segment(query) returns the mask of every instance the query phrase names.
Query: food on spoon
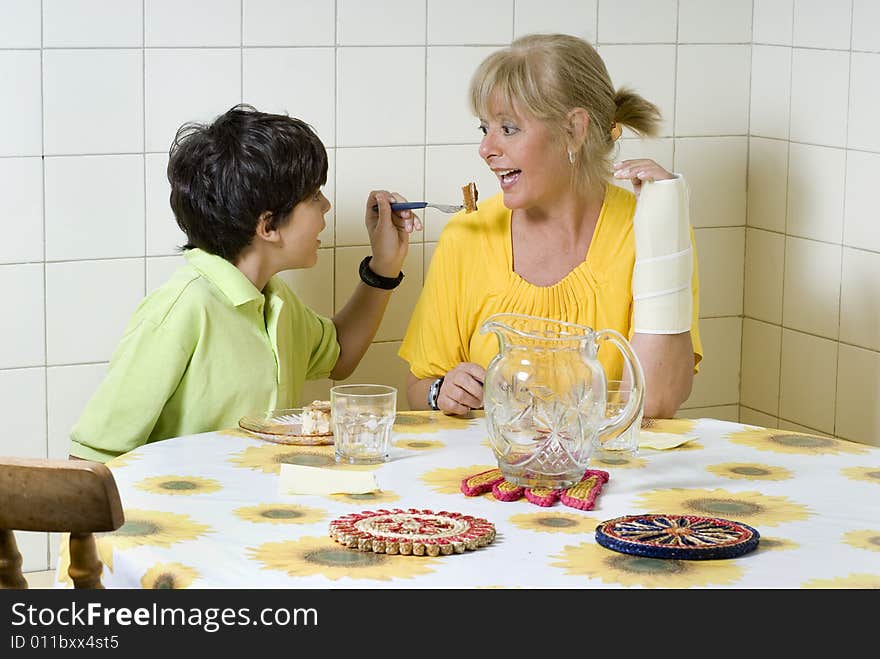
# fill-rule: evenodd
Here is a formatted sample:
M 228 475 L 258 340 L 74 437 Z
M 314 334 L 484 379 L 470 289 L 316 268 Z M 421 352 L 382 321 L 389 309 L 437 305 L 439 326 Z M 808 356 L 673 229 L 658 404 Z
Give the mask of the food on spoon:
M 322 435 L 331 434 L 330 425 L 330 401 L 316 400 L 304 407 L 301 418 L 302 422 L 302 435 Z
M 477 210 L 478 192 L 475 182 L 469 182 L 468 184 L 462 187 L 462 191 L 465 211 L 467 213 L 473 212 Z

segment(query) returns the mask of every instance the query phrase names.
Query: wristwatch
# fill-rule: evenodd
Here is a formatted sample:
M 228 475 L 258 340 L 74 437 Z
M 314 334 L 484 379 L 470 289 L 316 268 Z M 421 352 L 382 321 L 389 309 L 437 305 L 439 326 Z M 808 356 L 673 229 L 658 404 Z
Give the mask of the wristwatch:
M 430 386 L 428 393 L 427 401 L 430 409 L 436 411 L 440 409 L 437 402 L 444 379 L 443 375 L 433 381 Z
M 367 256 L 361 262 L 359 266 L 359 276 L 364 283 L 371 287 L 387 290 L 391 290 L 397 287 L 401 282 L 404 276 L 403 271 L 399 272 L 398 277 L 386 277 L 379 275 L 372 270 L 369 266 L 372 256 Z

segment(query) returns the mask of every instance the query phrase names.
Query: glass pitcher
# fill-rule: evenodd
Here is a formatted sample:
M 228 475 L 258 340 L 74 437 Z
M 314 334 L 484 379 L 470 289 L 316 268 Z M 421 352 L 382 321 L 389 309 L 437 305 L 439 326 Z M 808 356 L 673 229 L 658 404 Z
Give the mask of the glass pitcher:
M 610 329 L 596 330 L 577 324 L 518 314 L 495 314 L 487 319 L 480 329 L 481 333 L 495 332 L 499 341 L 499 354 L 488 364 L 484 385 L 484 406 L 490 441 L 501 471 L 509 482 L 531 488 L 566 488 L 582 480 L 594 447 L 600 441 L 615 437 L 628 428 L 644 405 L 644 378 L 641 366 L 628 341 L 618 332 Z M 606 418 L 606 376 L 597 356 L 599 345 L 606 341 L 613 343 L 623 354 L 625 368 L 631 378 L 633 394 L 621 413 Z

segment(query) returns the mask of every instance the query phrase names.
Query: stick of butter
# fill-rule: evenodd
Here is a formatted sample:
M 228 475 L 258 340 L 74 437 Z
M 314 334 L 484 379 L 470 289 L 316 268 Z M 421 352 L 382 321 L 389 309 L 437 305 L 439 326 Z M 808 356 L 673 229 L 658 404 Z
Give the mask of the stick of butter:
M 280 467 L 279 490 L 280 494 L 365 494 L 379 489 L 373 471 L 349 471 L 326 468 L 314 467 L 282 463 Z

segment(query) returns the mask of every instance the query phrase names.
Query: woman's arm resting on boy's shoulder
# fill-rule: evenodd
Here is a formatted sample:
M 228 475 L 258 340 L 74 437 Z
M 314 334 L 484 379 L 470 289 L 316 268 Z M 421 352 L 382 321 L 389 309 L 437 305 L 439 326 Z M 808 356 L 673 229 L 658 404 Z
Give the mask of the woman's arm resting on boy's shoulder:
M 483 384 L 485 376 L 485 369 L 475 363 L 465 362 L 459 364 L 443 376 L 443 380 L 436 401 L 440 410 L 447 414 L 460 415 L 465 415 L 472 410 L 481 408 L 483 404 Z M 428 397 L 431 386 L 437 378 L 433 377 L 419 380 L 411 371 L 407 377 L 407 397 L 412 410 L 424 410 L 431 409 L 428 402 Z
M 631 343 L 641 363 L 645 377 L 645 395 L 644 416 L 651 418 L 672 418 L 691 393 L 694 370 L 694 354 L 690 332 L 666 335 L 654 334 L 634 334 Z
M 343 380 L 350 376 L 367 350 L 381 322 L 392 291 L 370 286 L 360 281 L 346 304 L 333 318 L 340 350 L 338 360 L 329 377 L 335 380 Z M 371 243 L 372 257 L 368 267 L 377 275 L 387 278 L 395 278 L 399 273 L 408 250 L 409 233 L 422 228 L 421 222 L 409 211 L 402 211 L 398 214 L 391 212 L 390 203 L 394 201 L 407 201 L 401 195 L 384 191 L 372 191 L 367 199 L 365 220 Z

